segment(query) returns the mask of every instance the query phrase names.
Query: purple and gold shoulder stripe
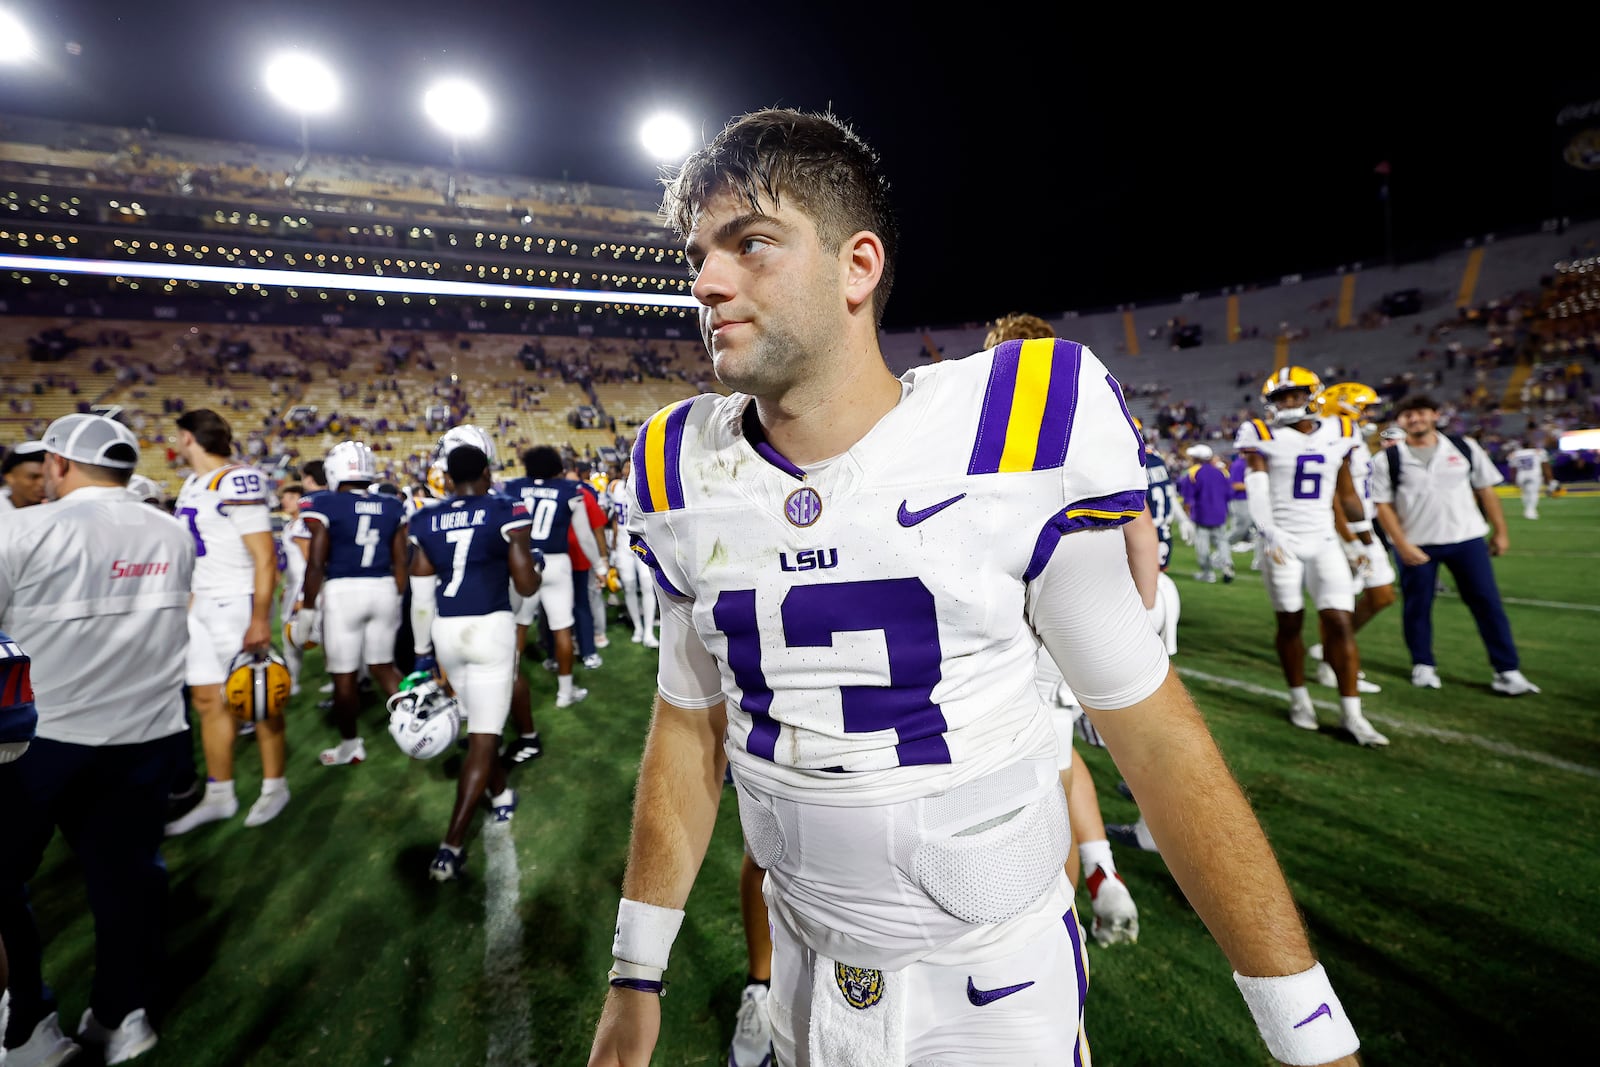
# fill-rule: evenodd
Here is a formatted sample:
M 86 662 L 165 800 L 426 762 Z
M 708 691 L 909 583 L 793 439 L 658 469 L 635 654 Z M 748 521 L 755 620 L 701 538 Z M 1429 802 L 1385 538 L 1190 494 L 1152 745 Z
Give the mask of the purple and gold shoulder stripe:
M 643 511 L 650 513 L 681 509 L 685 504 L 680 468 L 685 424 L 694 400 L 690 398 L 655 413 L 640 431 L 634 447 L 632 459 L 636 476 L 639 505 Z
M 1076 501 L 1052 517 L 1041 530 L 1023 580 L 1030 581 L 1042 573 L 1061 537 L 1079 530 L 1094 528 L 1112 528 L 1126 524 L 1145 510 L 1148 498 L 1148 489 L 1133 489 L 1100 497 Z
M 968 474 L 1011 473 L 1059 468 L 1064 464 L 1078 398 L 1078 385 L 1082 348 L 1077 342 L 1047 338 L 1005 342 L 994 349 L 975 441 L 968 466 Z
M 1273 439 L 1272 431 L 1268 423 L 1263 420 L 1258 418 L 1250 419 L 1250 423 L 1255 429 L 1259 439 L 1263 441 L 1268 441 Z

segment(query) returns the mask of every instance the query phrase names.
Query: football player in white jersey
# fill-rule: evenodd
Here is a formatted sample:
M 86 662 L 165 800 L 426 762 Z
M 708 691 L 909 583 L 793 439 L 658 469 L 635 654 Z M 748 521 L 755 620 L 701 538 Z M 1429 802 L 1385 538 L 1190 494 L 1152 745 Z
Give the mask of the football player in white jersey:
M 1548 452 L 1540 445 L 1540 441 L 1535 434 L 1525 446 L 1513 441 L 1507 445 L 1506 462 L 1512 471 L 1521 496 L 1524 518 L 1531 521 L 1539 518 L 1538 509 L 1541 492 L 1545 486 L 1554 484 Z
M 1277 620 L 1275 644 L 1291 697 L 1289 720 L 1298 728 L 1318 730 L 1318 720 L 1305 681 L 1306 650 L 1302 636 L 1306 597 L 1308 592 L 1318 614 L 1324 655 L 1336 672 L 1344 727 L 1365 746 L 1385 746 L 1388 740 L 1365 720 L 1359 694 L 1359 654 L 1354 640 L 1352 574 L 1363 574 L 1369 562 L 1362 550 L 1348 557 L 1339 537 L 1332 507 L 1342 507 L 1346 523 L 1361 523 L 1364 513 L 1350 470 L 1350 453 L 1361 440 L 1352 418 L 1318 419 L 1311 409 L 1312 400 L 1321 390 L 1320 378 L 1305 368 L 1289 366 L 1273 373 L 1261 387 L 1267 419 L 1250 419 L 1240 426 L 1234 443 L 1247 461 L 1246 488 L 1251 515 L 1262 539 L 1264 579 Z M 1357 535 L 1363 547 L 1372 540 L 1370 528 Z
M 1396 602 L 1395 571 L 1388 550 L 1373 524 L 1376 508 L 1371 499 L 1371 473 L 1373 457 L 1365 438 L 1373 428 L 1363 421 L 1365 409 L 1379 400 L 1378 394 L 1369 386 L 1356 382 L 1341 382 L 1324 388 L 1313 401 L 1318 417 L 1329 420 L 1348 419 L 1356 421 L 1356 442 L 1349 459 L 1352 480 L 1361 499 L 1364 517 L 1356 523 L 1348 522 L 1340 508 L 1334 508 L 1333 513 L 1343 547 L 1352 564 L 1355 604 L 1352 620 L 1353 631 L 1358 633 L 1375 615 Z M 1307 651 L 1318 664 L 1318 683 L 1325 686 L 1337 687 L 1337 675 L 1322 655 L 1322 646 L 1319 642 Z M 1358 690 L 1363 693 L 1380 693 L 1381 687 L 1367 680 L 1364 672 L 1358 672 Z M 1364 531 L 1372 537 L 1364 544 L 1358 537 Z M 1359 564 L 1359 556 L 1367 557 L 1364 567 Z
M 624 459 L 618 476 L 609 481 L 605 498 L 614 519 L 614 531 L 611 565 L 617 572 L 621 583 L 626 610 L 633 627 L 632 641 L 653 649 L 660 646 L 656 636 L 657 601 L 653 577 L 646 565 L 628 546 L 626 533 L 632 466 L 631 459 Z
M 233 817 L 238 806 L 233 779 L 233 747 L 239 728 L 224 699 L 223 686 L 231 660 L 241 651 L 270 649 L 270 622 L 277 576 L 277 556 L 272 534 L 268 479 L 259 469 L 232 462 L 233 440 L 229 422 L 210 409 L 194 409 L 177 418 L 179 453 L 193 469 L 179 493 L 175 513 L 195 538 L 197 558 L 193 577 L 186 679 L 200 723 L 208 780 L 203 801 L 165 827 L 169 837 L 207 823 Z M 262 760 L 263 790 L 246 817 L 245 826 L 259 826 L 278 816 L 289 801 L 283 719 L 279 717 L 259 722 L 255 734 Z
M 307 640 L 321 618 L 326 667 L 334 683 L 334 714 L 342 740 L 319 756 L 324 766 L 360 763 L 365 759 L 364 741 L 358 734 L 359 691 L 358 670 L 363 664 L 386 699 L 398 692 L 400 677 L 393 661 L 408 564 L 403 503 L 396 497 L 365 491 L 375 478 L 375 455 L 365 443 L 351 440 L 333 446 L 323 464 L 330 489 L 303 500 L 300 511 L 309 532 L 309 550 L 301 604 L 291 626 L 291 640 Z
M 304 523 L 299 514 L 299 503 L 305 495 L 305 486 L 299 482 L 290 482 L 279 487 L 278 496 L 281 525 L 277 535 L 277 548 L 282 578 L 279 599 L 279 616 L 286 624 L 286 638 L 283 647 L 284 658 L 291 676 L 291 695 L 298 695 L 300 674 L 304 656 L 303 649 L 287 636 L 287 625 L 297 609 L 306 567 L 306 558 L 296 539 L 297 532 L 303 530 Z
M 715 821 L 725 758 L 731 762 L 746 844 L 763 870 L 774 934 L 770 1016 L 779 1063 L 1068 1062 L 1087 1057 L 1081 1011 L 1086 964 L 1064 865 L 1071 845 L 1048 713 L 1035 691 L 1032 667 L 1041 638 L 1120 764 L 1178 881 L 1225 951 L 1274 1056 L 1297 1063 L 1353 1062 L 1357 1038 L 1314 955 L 1270 846 L 1153 631 L 1130 574 L 1120 525 L 1143 513 L 1146 485 L 1137 438 L 1116 382 L 1087 348 L 1062 340 L 1009 341 L 992 351 L 917 368 L 898 381 L 885 365 L 877 336 L 899 242 L 877 154 L 835 117 L 777 108 L 740 117 L 681 166 L 665 194 L 664 215 L 684 238 L 705 343 L 729 396 L 707 393 L 657 412 L 638 435 L 628 531 L 664 589 L 658 691 L 635 794 L 633 837 L 615 929 L 613 971 L 589 1063 L 646 1064 L 659 1031 L 664 968 Z

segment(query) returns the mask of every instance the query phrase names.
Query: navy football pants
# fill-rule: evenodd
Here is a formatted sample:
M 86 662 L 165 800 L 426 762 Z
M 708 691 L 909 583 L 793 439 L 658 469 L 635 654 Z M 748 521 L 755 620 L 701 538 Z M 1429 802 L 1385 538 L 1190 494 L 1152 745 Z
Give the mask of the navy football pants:
M 1403 631 L 1413 664 L 1435 665 L 1431 617 L 1439 565 L 1443 564 L 1454 578 L 1459 595 L 1472 614 L 1494 670 L 1498 672 L 1518 669 L 1519 659 L 1497 587 L 1486 540 L 1478 538 L 1453 544 L 1417 546 L 1430 556 L 1429 562 L 1411 567 L 1396 559 L 1403 602 Z

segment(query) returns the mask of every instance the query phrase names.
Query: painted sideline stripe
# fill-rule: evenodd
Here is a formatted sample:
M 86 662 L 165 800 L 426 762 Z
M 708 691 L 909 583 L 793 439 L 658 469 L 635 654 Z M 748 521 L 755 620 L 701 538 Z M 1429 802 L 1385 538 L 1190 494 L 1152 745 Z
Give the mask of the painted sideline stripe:
M 519 895 L 519 869 L 515 844 L 510 832 L 511 823 L 488 823 L 482 828 L 481 841 L 487 858 L 485 876 L 485 951 L 483 969 L 488 1007 L 487 1067 L 519 1067 L 531 1063 L 531 995 L 526 982 L 522 963 L 523 929 L 517 907 Z
M 1467 744 L 1507 757 L 1531 762 L 1600 780 L 1600 769 L 1562 759 L 1540 752 L 1525 749 L 1475 734 L 1433 727 L 1403 719 L 1366 713 L 1368 719 L 1399 732 L 1423 736 L 1450 743 Z M 1180 676 L 1279 700 L 1287 704 L 1290 698 L 1286 690 L 1271 688 L 1242 680 L 1213 674 L 1190 668 L 1178 667 Z M 1325 710 L 1340 711 L 1340 706 L 1332 701 L 1312 699 L 1313 706 Z
M 1563 602 L 1502 596 L 1501 600 L 1503 604 L 1561 609 L 1566 610 L 1593 611 L 1600 612 L 1600 605 Z M 1451 592 L 1437 594 L 1438 596 L 1459 599 L 1459 593 Z

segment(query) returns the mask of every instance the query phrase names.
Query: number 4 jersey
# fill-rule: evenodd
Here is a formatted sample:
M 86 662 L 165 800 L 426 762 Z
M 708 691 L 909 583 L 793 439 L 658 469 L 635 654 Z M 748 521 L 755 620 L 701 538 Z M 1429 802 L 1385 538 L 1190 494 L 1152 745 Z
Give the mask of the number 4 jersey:
M 1147 489 L 1142 446 L 1114 380 L 1090 350 L 1068 340 L 1010 341 L 989 352 L 913 370 L 902 379 L 902 400 L 846 453 L 802 471 L 766 444 L 750 397 L 704 395 L 661 410 L 642 427 L 634 449 L 628 532 L 665 592 L 692 600 L 692 624 L 721 677 L 694 685 L 662 672 L 663 698 L 690 708 L 729 701 L 729 754 L 740 777 L 766 792 L 829 803 L 895 801 L 975 778 L 1022 756 L 1054 753 L 1049 720 L 1033 686 L 1037 640 L 1027 618 L 1029 582 L 1044 569 L 1061 537 L 1084 528 L 1120 526 L 1144 509 Z
M 391 577 L 394 571 L 391 549 L 396 531 L 405 522 L 404 505 L 398 498 L 359 491 L 327 490 L 308 495 L 300 502 L 300 515 L 304 520 L 319 522 L 327 529 L 329 541 L 325 577 L 328 581 L 349 578 Z

